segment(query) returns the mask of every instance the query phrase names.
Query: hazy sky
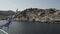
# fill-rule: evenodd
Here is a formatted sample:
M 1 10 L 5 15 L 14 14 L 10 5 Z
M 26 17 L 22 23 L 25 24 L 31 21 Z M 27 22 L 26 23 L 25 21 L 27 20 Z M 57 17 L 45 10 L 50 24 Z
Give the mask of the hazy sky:
M 23 10 L 27 8 L 55 8 L 60 9 L 60 0 L 0 0 L 0 10 L 16 10 L 18 7 L 19 10 Z

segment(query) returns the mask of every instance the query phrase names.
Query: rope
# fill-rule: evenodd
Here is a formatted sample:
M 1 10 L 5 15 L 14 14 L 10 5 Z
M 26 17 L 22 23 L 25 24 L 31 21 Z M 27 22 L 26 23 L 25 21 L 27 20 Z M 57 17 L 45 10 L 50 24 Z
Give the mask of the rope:
M 6 34 L 9 34 L 7 32 L 1 29 L 0 30 L 1 31 Z

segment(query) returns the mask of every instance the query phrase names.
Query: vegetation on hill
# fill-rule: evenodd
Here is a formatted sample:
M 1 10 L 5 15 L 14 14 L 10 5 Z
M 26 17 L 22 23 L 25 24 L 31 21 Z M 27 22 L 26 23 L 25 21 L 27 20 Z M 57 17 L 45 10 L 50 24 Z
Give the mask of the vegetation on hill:
M 20 16 L 21 14 L 20 18 L 22 19 L 19 20 L 26 20 L 31 21 L 35 20 L 36 21 L 49 21 L 56 20 L 60 20 L 58 19 L 60 16 L 60 10 L 54 9 L 56 8 L 44 9 L 33 8 L 30 8 L 26 9 L 20 12 Z M 58 16 L 58 14 L 59 14 L 59 15 Z
M 51 21 L 58 20 L 59 22 L 60 18 L 60 10 L 54 9 L 56 8 L 44 9 L 33 8 L 29 8 L 27 9 L 26 9 L 22 11 L 18 11 L 16 12 L 16 16 L 14 20 L 25 21 L 42 21 L 40 22 Z M 14 14 L 15 14 L 15 12 L 11 10 L 7 11 L 0 11 L 0 18 L 4 17 L 6 20 L 9 16 L 10 16 Z M 7 17 L 5 17 L 5 16 L 6 16 Z

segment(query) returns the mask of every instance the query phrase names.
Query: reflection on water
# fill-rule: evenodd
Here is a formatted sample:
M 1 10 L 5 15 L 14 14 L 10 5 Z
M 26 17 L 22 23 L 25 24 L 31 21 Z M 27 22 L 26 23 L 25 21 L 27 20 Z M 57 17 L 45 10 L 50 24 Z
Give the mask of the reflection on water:
M 5 28 L 2 29 L 4 30 L 10 34 L 60 34 L 60 24 L 52 24 L 40 23 L 26 23 L 14 21 L 15 22 L 11 22 L 13 23 L 11 24 L 9 29 Z M 0 21 L 0 25 L 5 23 L 7 21 L 3 20 L 5 21 Z

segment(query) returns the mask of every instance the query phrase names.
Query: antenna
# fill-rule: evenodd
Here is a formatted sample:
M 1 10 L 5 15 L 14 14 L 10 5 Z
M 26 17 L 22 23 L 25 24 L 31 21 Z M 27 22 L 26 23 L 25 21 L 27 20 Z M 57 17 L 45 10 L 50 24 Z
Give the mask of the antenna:
M 17 8 L 16 13 L 18 10 Z

